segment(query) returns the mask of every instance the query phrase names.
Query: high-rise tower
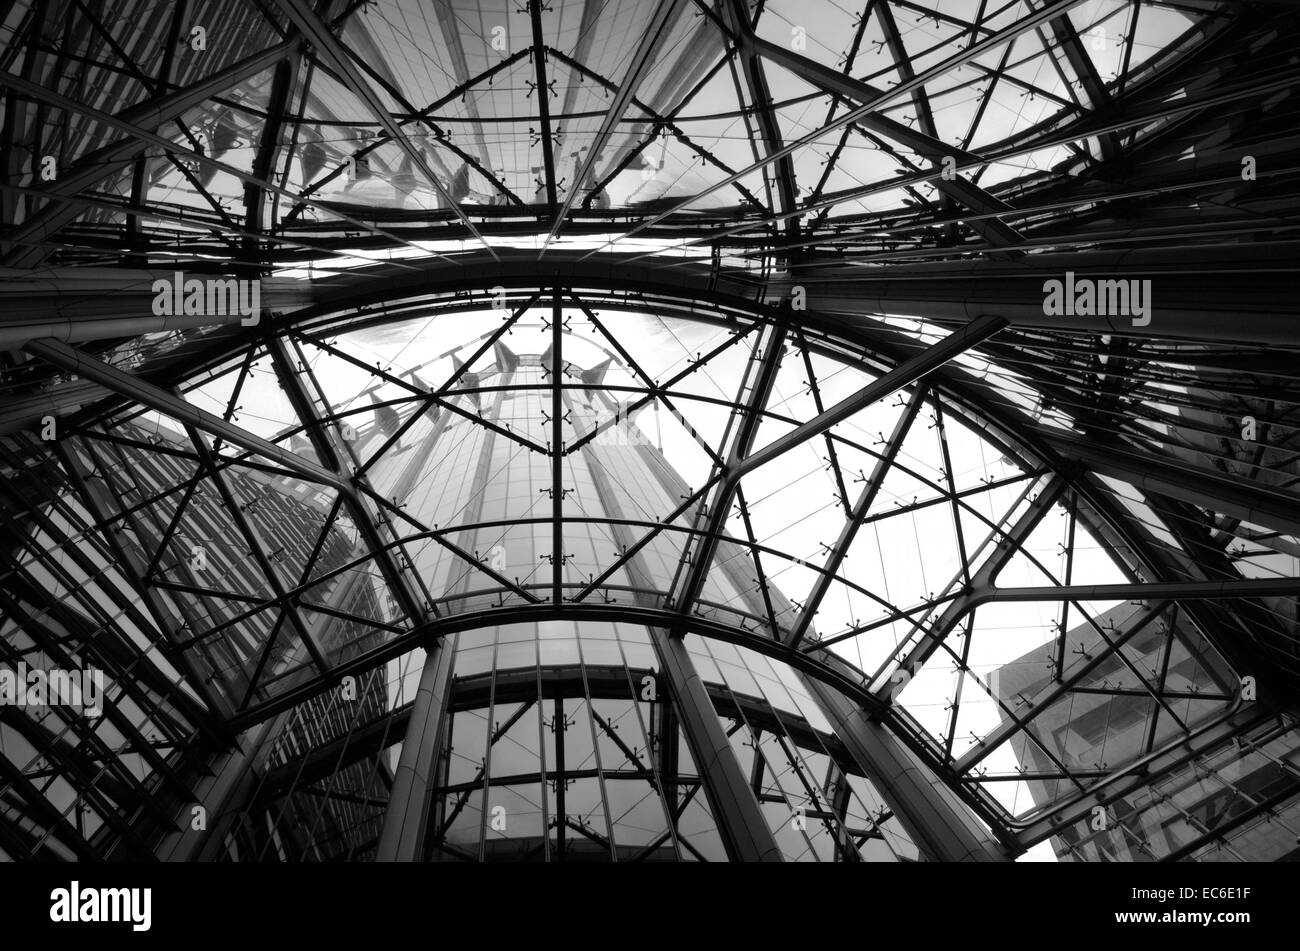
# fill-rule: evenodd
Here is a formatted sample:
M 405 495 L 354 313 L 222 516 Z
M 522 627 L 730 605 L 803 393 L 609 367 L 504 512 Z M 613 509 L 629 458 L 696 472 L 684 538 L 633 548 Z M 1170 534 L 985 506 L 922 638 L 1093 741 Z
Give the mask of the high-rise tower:
M 551 598 L 555 527 L 551 459 L 540 451 L 556 434 L 552 374 L 561 373 L 559 437 L 575 450 L 563 456 L 563 592 L 578 592 L 599 578 L 600 601 L 661 610 L 685 561 L 682 537 L 664 533 L 638 546 L 645 525 L 689 495 L 689 488 L 653 440 L 651 414 L 612 397 L 608 386 L 631 371 L 615 349 L 592 358 L 592 346 L 565 330 L 558 340 L 517 325 L 517 338 L 496 341 L 469 365 L 453 353 L 457 394 L 446 407 L 395 410 L 382 407 L 356 415 L 349 434 L 357 460 L 369 460 L 371 485 L 417 523 L 442 534 L 403 546 L 416 574 L 449 613 L 485 616 L 480 625 L 386 666 L 391 709 L 359 718 L 350 729 L 387 753 L 378 770 L 392 779 L 383 836 L 367 839 L 369 826 L 357 826 L 346 854 L 420 860 L 718 860 L 755 845 L 749 834 L 787 859 L 916 860 L 922 853 L 823 714 L 813 691 L 797 671 L 752 650 L 652 626 L 611 619 L 491 624 L 491 614 L 521 600 Z M 774 584 L 763 590 L 747 574 L 748 554 L 723 542 L 701 599 L 757 625 L 772 617 L 788 626 L 795 610 Z M 240 808 L 234 848 L 266 852 L 266 814 L 304 824 L 300 807 L 272 796 Z M 293 846 L 292 857 L 312 858 L 329 825 L 313 822 Z M 311 753 L 313 785 L 331 785 L 322 755 Z M 281 781 L 301 786 L 289 758 L 275 769 Z M 420 371 L 392 371 L 407 383 L 428 390 Z M 605 570 L 613 555 L 636 549 L 616 571 Z M 340 762 L 353 763 L 358 755 L 336 742 Z M 283 831 L 273 846 L 288 858 Z M 529 339 L 545 346 L 538 352 L 523 351 Z M 566 346 L 582 357 L 556 359 Z M 383 404 L 377 393 L 355 405 Z

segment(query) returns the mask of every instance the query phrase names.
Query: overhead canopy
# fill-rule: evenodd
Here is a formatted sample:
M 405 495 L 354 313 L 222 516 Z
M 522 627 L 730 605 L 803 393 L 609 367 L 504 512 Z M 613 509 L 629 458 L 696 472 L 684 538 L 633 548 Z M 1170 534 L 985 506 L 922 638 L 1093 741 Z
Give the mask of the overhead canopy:
M 195 735 L 217 744 L 323 699 L 341 678 L 370 674 L 463 636 L 455 700 L 432 660 L 401 726 L 419 732 L 448 708 L 485 703 L 474 651 L 509 649 L 512 626 L 634 628 L 619 670 L 715 671 L 682 716 L 712 707 L 771 726 L 800 708 L 789 734 L 850 772 L 925 770 L 1014 853 L 1078 823 L 1097 785 L 1126 790 L 1136 760 L 1174 770 L 1177 744 L 1204 734 L 1224 743 L 1263 722 L 1243 698 L 1246 678 L 1279 710 L 1300 692 L 1299 329 L 1294 297 L 1297 263 L 1296 16 L 1281 5 L 1188 0 L 871 0 L 863 3 L 727 0 L 126 1 L 111 5 L 21 2 L 3 6 L 0 442 L 6 539 L 5 641 L 13 656 L 108 631 L 95 647 L 178 748 Z M 1054 747 L 1047 724 L 1100 694 L 1123 708 L 1142 744 L 1097 766 Z M 189 281 L 228 281 L 261 303 L 257 314 L 157 306 Z M 943 838 L 912 819 L 890 855 L 942 854 Z M 625 688 L 607 671 L 564 681 L 594 707 Z M 720 769 L 707 784 L 746 802 L 744 778 Z M 152 775 L 185 789 L 170 760 L 141 752 Z M 775 845 L 729 840 L 729 854 L 766 855 Z M 320 749 L 267 774 L 322 767 Z M 400 768 L 410 802 L 428 763 Z M 689 729 L 724 746 L 710 712 Z M 227 575 L 202 576 L 195 546 Z M 968 827 L 955 851 L 983 851 Z M 1164 854 L 1202 848 L 1201 831 Z M 33 727 L 24 743 L 59 750 Z M 199 541 L 236 540 L 220 557 Z

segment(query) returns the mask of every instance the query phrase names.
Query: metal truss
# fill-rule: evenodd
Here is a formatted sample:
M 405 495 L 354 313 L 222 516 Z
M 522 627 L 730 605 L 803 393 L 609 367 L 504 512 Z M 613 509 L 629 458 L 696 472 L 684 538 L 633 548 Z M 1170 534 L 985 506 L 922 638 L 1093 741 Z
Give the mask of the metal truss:
M 517 450 L 549 458 L 553 496 L 551 515 L 517 524 L 561 525 L 553 540 L 550 580 L 540 584 L 511 581 L 453 540 L 467 532 L 500 530 L 506 523 L 488 520 L 435 528 L 397 505 L 367 485 L 362 466 L 374 468 L 375 458 L 362 463 L 340 439 L 338 427 L 349 418 L 333 409 L 302 355 L 299 342 L 273 339 L 266 345 L 282 386 L 290 396 L 301 425 L 273 442 L 253 435 L 227 420 L 199 410 L 190 403 L 64 345 L 46 342 L 29 346 L 32 353 L 111 388 L 132 400 L 164 413 L 245 452 L 241 457 L 216 456 L 198 443 L 196 449 L 158 447 L 142 439 L 116 435 L 106 428 L 107 419 L 87 416 L 84 437 L 136 453 L 166 452 L 170 457 L 193 459 L 195 476 L 165 493 L 172 498 L 188 495 L 206 481 L 215 486 L 228 509 L 239 507 L 229 493 L 228 479 L 218 474 L 235 464 L 265 460 L 268 475 L 307 480 L 340 493 L 333 510 L 345 505 L 370 545 L 326 570 L 304 572 L 296 586 L 280 586 L 276 569 L 267 561 L 266 544 L 246 521 L 237 526 L 269 587 L 265 596 L 246 598 L 233 590 L 225 592 L 190 580 L 182 583 L 163 579 L 156 569 L 167 538 L 185 518 L 182 508 L 175 509 L 169 525 L 160 526 L 150 555 L 155 566 L 134 577 L 141 591 L 155 590 L 213 600 L 234 599 L 248 602 L 243 611 L 198 637 L 180 635 L 179 648 L 182 656 L 236 629 L 239 620 L 267 607 L 284 606 L 286 621 L 295 632 L 292 643 L 301 643 L 308 651 L 304 660 L 317 664 L 315 675 L 258 687 L 258 672 L 246 678 L 243 692 L 221 704 L 231 711 L 224 728 L 240 730 L 323 696 L 340 677 L 361 677 L 419 645 L 429 646 L 487 622 L 502 623 L 537 618 L 621 618 L 680 632 L 687 630 L 730 641 L 782 660 L 872 710 L 897 726 L 900 738 L 961 796 L 983 816 L 997 815 L 996 809 L 980 789 L 987 781 L 974 772 L 981 758 L 975 753 L 995 749 L 1027 730 L 1041 711 L 1050 709 L 1065 693 L 1086 689 L 1088 674 L 1108 658 L 1123 659 L 1123 649 L 1144 628 L 1136 624 L 1113 636 L 1102 636 L 1105 649 L 1068 679 L 1007 711 L 1008 718 L 973 750 L 960 755 L 952 749 L 959 707 L 954 708 L 947 734 L 928 740 L 916 727 L 905 710 L 893 707 L 888 670 L 919 670 L 940 648 L 951 653 L 950 635 L 984 605 L 1025 601 L 1063 602 L 1086 615 L 1081 603 L 1093 601 L 1149 600 L 1158 605 L 1181 604 L 1194 613 L 1196 602 L 1291 597 L 1298 593 L 1295 579 L 1162 581 L 1159 576 L 1126 584 L 1095 584 L 1031 587 L 996 587 L 991 582 L 1013 557 L 1033 557 L 1023 546 L 1048 512 L 1076 496 L 1067 490 L 1069 475 L 1059 476 L 1034 489 L 1033 465 L 1027 465 L 1019 497 L 1030 502 L 1018 516 L 1014 505 L 999 523 L 973 507 L 971 490 L 959 490 L 949 477 L 938 481 L 899 459 L 923 406 L 929 404 L 935 418 L 965 418 L 970 411 L 962 400 L 951 402 L 968 371 L 955 371 L 943 365 L 970 348 L 985 346 L 992 335 L 1007 330 L 1003 321 L 989 319 L 940 341 L 881 376 L 866 388 L 828 407 L 820 405 L 816 415 L 807 419 L 791 418 L 772 408 L 771 393 L 785 349 L 778 345 L 790 313 L 780 310 L 771 314 L 771 323 L 757 322 L 755 331 L 723 338 L 730 341 L 690 367 L 693 373 L 704 373 L 742 340 L 748 340 L 754 381 L 741 388 L 728 408 L 739 426 L 730 441 L 731 461 L 662 523 L 639 522 L 634 519 L 590 519 L 553 504 L 555 498 L 564 499 L 566 476 L 560 462 L 591 443 L 591 434 L 573 439 L 554 429 L 545 445 L 523 438 L 490 419 L 475 419 L 474 426 L 515 442 Z M 762 614 L 749 614 L 703 596 L 703 569 L 720 552 L 748 551 L 760 575 L 793 556 L 765 542 L 754 529 L 743 504 L 736 523 L 733 507 L 743 476 L 809 442 L 824 439 L 840 453 L 867 452 L 876 459 L 876 468 L 844 520 L 840 537 L 829 550 L 810 595 L 791 620 L 780 621 L 770 597 Z M 891 513 L 872 512 L 874 501 L 890 473 L 898 469 L 927 482 L 936 495 L 932 501 L 896 508 L 902 515 L 936 505 L 951 507 L 956 523 L 973 519 L 986 525 L 987 538 L 977 545 L 974 538 L 961 545 L 963 562 L 950 590 L 940 590 L 918 605 L 892 603 L 860 585 L 841 566 L 862 526 L 879 523 Z M 410 628 L 401 614 L 389 628 L 388 639 L 344 662 L 324 662 L 319 641 L 309 630 L 313 627 L 292 609 L 309 590 L 374 560 L 400 604 L 404 599 L 416 603 L 415 616 L 434 617 Z M 894 618 L 910 618 L 919 637 L 882 672 L 853 674 L 826 653 L 830 646 L 863 634 L 866 627 L 841 632 L 821 630 L 811 642 L 812 620 L 832 586 L 846 586 L 876 600 Z M 629 588 L 614 578 L 654 538 L 680 537 L 690 540 L 681 550 L 692 552 L 684 578 L 695 595 L 689 600 L 675 600 L 672 610 L 655 610 L 619 603 L 621 599 L 657 596 L 653 589 Z M 411 546 L 432 538 L 486 581 L 464 594 L 491 595 L 504 605 L 507 598 L 516 606 L 489 609 L 489 613 L 457 613 L 453 604 L 464 595 L 442 596 L 435 592 L 403 593 L 411 590 L 404 566 L 412 563 Z M 603 578 L 580 583 L 564 580 L 560 569 L 567 559 L 563 539 L 569 527 L 602 522 L 618 526 L 634 540 L 606 569 Z M 689 422 L 696 394 L 686 387 L 691 375 L 656 382 L 638 365 L 633 351 L 591 309 L 592 302 L 586 293 L 579 300 L 593 317 L 593 324 L 613 346 L 611 353 L 625 355 L 632 373 L 639 375 L 646 389 L 623 387 L 612 391 L 618 399 L 662 401 Z M 417 416 L 434 406 L 467 404 L 488 391 L 464 363 L 448 383 L 433 392 L 410 384 L 411 377 L 368 366 L 376 381 L 401 384 L 409 396 L 388 405 L 407 408 Z M 910 386 L 925 373 L 926 384 L 914 389 L 891 434 L 879 448 L 867 446 L 834 430 L 838 423 L 851 419 L 875 401 Z M 552 372 L 540 386 L 551 404 L 551 425 L 563 417 L 570 394 L 602 388 L 595 379 L 571 382 L 574 371 Z M 548 321 L 555 367 L 564 367 L 564 296 L 553 292 Z M 753 441 L 761 420 L 780 421 L 790 431 L 755 451 Z M 313 442 L 313 457 L 330 463 L 324 466 L 279 445 L 296 431 Z M 485 357 L 526 307 L 478 344 L 474 352 Z M 311 611 L 374 625 L 372 618 L 311 602 Z M 704 498 L 722 499 L 724 492 L 727 502 L 712 502 L 703 510 L 712 514 L 711 521 L 690 523 L 685 517 Z M 346 358 L 347 352 L 313 334 L 301 339 L 337 359 Z M 273 638 L 265 643 L 256 671 L 267 671 L 270 658 L 278 655 Z M 804 346 L 823 354 L 828 342 L 803 330 Z M 1178 695 L 1151 683 L 1146 688 L 1157 701 L 1173 702 Z M 1059 763 L 1056 767 L 1062 780 L 1073 776 L 1090 788 L 1084 774 Z M 1064 473 L 1068 473 L 1069 447 L 1044 441 L 1043 446 L 1058 450 Z M 384 435 L 381 453 L 390 451 L 401 437 L 397 429 Z M 246 374 L 248 357 L 228 364 L 230 373 Z M 126 517 L 100 511 L 96 520 L 106 525 Z M 165 495 L 151 502 L 146 496 L 133 506 L 143 512 Z M 1085 507 L 1081 496 L 1069 506 L 1078 516 Z M 241 400 L 238 387 L 228 397 L 232 407 Z M 812 365 L 801 357 L 794 363 L 806 372 Z M 944 469 L 951 473 L 952 459 L 945 448 Z M 831 485 L 847 482 L 844 472 L 838 472 Z M 1150 532 L 1130 522 L 1125 531 Z M 708 784 L 710 789 L 726 782 L 717 776 Z M 417 775 L 430 776 L 428 765 L 417 768 Z M 921 622 L 930 610 L 939 611 L 932 620 Z M 1228 685 L 1222 699 L 1230 700 L 1233 688 Z M 417 607 L 423 599 L 433 615 Z M 1034 776 L 1044 782 L 1047 774 L 1040 770 Z M 188 666 L 193 669 L 203 665 L 197 659 Z M 342 328 L 334 326 L 329 333 L 336 336 Z M 713 458 L 722 460 L 721 446 Z M 750 826 L 742 822 L 733 833 Z M 1022 841 L 1009 832 L 1011 842 Z M 358 370 L 365 364 L 354 360 Z
M 3 513 L 0 660 L 95 661 L 113 680 L 103 725 L 4 708 L 3 723 L 39 755 L 0 760 L 0 850 L 28 857 L 138 858 L 210 847 L 169 836 L 183 807 L 215 782 L 231 804 L 223 828 L 250 849 L 395 859 L 476 858 L 451 842 L 476 793 L 522 784 L 518 776 L 450 774 L 456 717 L 518 702 L 487 735 L 486 752 L 534 715 L 559 761 L 537 768 L 546 830 L 528 855 L 595 849 L 621 860 L 705 854 L 679 824 L 706 802 L 727 856 L 754 861 L 814 853 L 854 862 L 901 829 L 922 858 L 1005 859 L 1050 838 L 1080 857 L 1188 858 L 1291 799 L 1291 777 L 1225 822 L 1179 804 L 1184 841 L 1154 844 L 1142 816 L 1188 770 L 1214 770 L 1230 745 L 1272 764 L 1300 692 L 1299 397 L 1291 290 L 1295 271 L 1294 14 L 1192 3 L 1163 47 L 1142 58 L 1136 37 L 1165 5 L 1142 0 L 1092 24 L 1077 0 L 1038 0 L 1017 16 L 869 0 L 833 48 L 782 44 L 789 8 L 737 0 L 645 4 L 611 71 L 592 46 L 604 14 L 595 0 L 527 0 L 521 41 L 497 51 L 440 2 L 426 25 L 453 62 L 439 83 L 375 59 L 394 32 L 384 5 L 220 2 L 213 9 L 245 28 L 196 66 L 173 15 L 168 50 L 143 50 L 91 3 L 54 4 L 87 38 L 83 47 L 58 43 L 45 6 L 29 4 L 0 54 L 5 172 L 0 250 Z M 455 666 L 460 637 L 509 624 L 644 627 L 668 700 L 640 710 L 636 684 L 586 664 L 557 690 L 494 679 L 485 693 Z M 833 736 L 701 675 L 695 642 L 724 644 L 795 670 L 834 725 Z M 152 281 L 178 271 L 259 279 L 270 303 L 258 324 L 149 318 Z M 471 314 L 483 324 L 443 376 L 356 347 L 356 334 Z M 1042 282 L 1067 273 L 1152 282 L 1152 321 L 1045 314 Z M 627 848 L 565 794 L 576 783 L 642 782 L 665 817 L 655 841 Z M 862 557 L 900 525 L 924 526 L 939 575 L 900 594 Z M 1052 739 L 1072 704 L 1129 716 L 1132 748 L 1085 762 Z M 473 497 L 451 515 L 412 502 L 458 445 L 474 446 Z M 626 331 L 630 314 L 692 329 L 703 343 L 664 366 Z M 507 517 L 482 501 L 496 459 L 531 473 L 538 504 Z M 1013 657 L 990 649 L 1003 614 L 1028 604 L 1053 620 L 1040 642 Z M 569 700 L 586 702 L 594 765 L 564 761 Z M 681 435 L 678 445 L 604 449 L 652 414 Z M 383 675 L 423 649 L 414 700 L 389 709 Z M 764 817 L 775 807 L 803 810 L 823 830 L 795 843 Z M 661 508 L 635 503 L 618 465 L 656 472 Z M 483 541 L 540 538 L 532 563 L 504 567 Z M 594 701 L 627 700 L 647 748 L 628 742 Z M 881 811 L 853 819 L 854 776 L 880 782 Z M 778 495 L 818 536 L 801 548 L 771 512 Z M 1118 66 L 1106 73 L 1088 45 L 1092 29 L 1117 32 Z M 266 426 L 251 405 L 269 378 L 289 412 Z M 74 274 L 113 271 L 111 302 L 77 290 Z M 363 685 L 365 712 L 339 713 L 335 695 L 345 677 Z M 1002 100 L 1043 104 L 1033 119 L 997 125 Z M 323 365 L 362 384 L 367 402 L 340 398 Z M 1096 807 L 1129 817 L 1102 837 L 1086 831 Z M 190 557 L 206 536 L 223 541 L 215 573 Z M 291 720 L 311 741 L 287 754 L 273 734 Z M 572 49 L 556 41 L 555 6 L 581 28 Z M 696 485 L 678 475 L 672 453 L 698 454 Z M 999 788 L 1019 783 L 1036 805 L 1014 808 Z M 944 103 L 964 96 L 974 104 L 955 127 Z M 735 126 L 753 159 L 736 160 L 725 130 Z M 499 412 L 528 399 L 542 422 Z M 58 421 L 58 440 L 36 439 L 45 416 Z M 98 92 L 67 80 L 73 68 L 97 79 Z M 147 765 L 148 783 L 121 764 L 126 754 Z M 798 488 L 813 463 L 816 506 Z M 404 742 L 395 771 L 383 751 Z
M 1001 248 L 1035 241 L 1050 228 L 1050 219 L 1020 227 L 1008 219 L 1023 217 L 1027 196 L 1055 180 L 1040 176 L 1015 188 L 990 189 L 974 183 L 992 163 L 1041 152 L 1057 144 L 1096 141 L 1098 151 L 1072 183 L 1111 181 L 1117 143 L 1124 137 L 1127 180 L 1147 155 L 1159 151 L 1164 128 L 1184 133 L 1189 123 L 1224 100 L 1223 92 L 1197 101 L 1198 93 L 1232 86 L 1227 80 L 1248 78 L 1236 95 L 1254 99 L 1293 84 L 1296 76 L 1284 70 L 1269 75 L 1267 54 L 1261 48 L 1256 75 L 1229 76 L 1227 64 L 1196 74 L 1188 72 L 1195 60 L 1175 43 L 1160 70 L 1146 64 L 1134 78 L 1122 74 L 1109 84 L 1101 79 L 1068 14 L 1073 3 L 1045 3 L 1019 21 L 996 30 L 941 13 L 930 16 L 967 30 L 963 35 L 980 38 L 958 54 L 918 74 L 900 37 L 900 19 L 910 22 L 914 12 L 907 4 L 873 3 L 859 20 L 855 49 L 869 20 L 882 35 L 904 80 L 897 89 L 883 90 L 833 69 L 815 57 L 795 52 L 756 35 L 756 25 L 727 5 L 720 13 L 706 8 L 695 12 L 711 20 L 723 40 L 731 41 L 739 72 L 743 73 L 768 152 L 750 167 L 724 175 L 717 183 L 674 206 L 681 210 L 772 162 L 779 166 L 777 200 L 759 220 L 685 241 L 713 245 L 730 236 L 743 239 L 744 229 L 764 228 L 814 213 L 822 234 L 783 235 L 778 244 L 818 249 L 812 256 L 843 261 L 846 243 L 888 234 L 904 248 L 937 249 L 968 245 L 998 260 Z M 354 150 L 358 160 L 376 158 L 386 142 L 396 146 L 425 179 L 451 217 L 471 237 L 497 230 L 496 213 L 474 222 L 448 192 L 449 183 L 412 144 L 409 125 L 426 122 L 443 103 L 485 88 L 501 70 L 510 70 L 528 53 L 546 86 L 546 59 L 568 57 L 569 52 L 542 44 L 539 20 L 529 50 L 518 50 L 474 77 L 460 69 L 457 87 L 422 108 L 389 82 L 384 91 L 405 102 L 410 114 L 391 114 L 375 97 L 362 60 L 337 37 L 342 24 L 359 22 L 350 9 L 332 20 L 300 5 L 290 5 L 291 31 L 280 42 L 145 107 L 112 117 L 126 138 L 84 158 L 80 170 L 63 171 L 53 185 L 34 190 L 31 195 L 75 197 L 116 169 L 135 160 L 151 143 L 170 156 L 208 168 L 214 160 L 187 141 L 169 142 L 145 138 L 186 110 L 215 99 L 273 66 L 271 122 L 248 132 L 260 142 L 252 173 L 237 172 L 249 190 L 241 199 L 273 194 L 293 206 L 273 229 L 261 228 L 261 202 L 244 201 L 249 209 L 242 221 L 225 213 L 214 221 L 218 234 L 265 231 L 268 241 L 282 242 L 301 209 L 313 207 L 311 195 L 340 174 L 338 165 L 293 197 L 271 181 L 281 140 L 288 138 L 295 152 L 307 146 L 293 125 L 306 120 L 301 108 L 289 110 L 292 99 L 303 105 L 312 93 L 304 86 L 307 73 L 324 71 L 342 78 L 374 114 L 378 134 Z M 1066 99 L 1058 116 L 1017 137 L 974 152 L 965 145 L 950 145 L 938 137 L 927 87 L 985 51 L 1010 52 L 1016 41 L 1028 33 L 1048 47 L 1047 58 L 1059 50 L 1068 87 L 1081 90 L 1077 101 Z M 555 156 L 545 163 L 557 133 L 549 116 L 551 95 L 534 97 L 540 125 L 537 141 L 546 171 L 542 185 L 554 212 L 545 246 L 576 225 L 584 213 L 576 204 L 579 194 L 588 199 L 596 162 L 634 100 L 664 121 L 668 116 L 637 91 L 657 53 L 652 37 L 661 37 L 692 8 L 679 4 L 656 5 L 645 33 L 646 45 L 629 57 L 629 74 L 605 78 L 578 59 L 569 61 L 616 92 L 575 173 L 578 177 L 559 202 Z M 790 161 L 796 149 L 834 131 L 871 136 L 921 157 L 929 164 L 895 180 L 827 196 L 819 183 L 815 201 L 799 206 L 793 202 L 800 163 Z M 832 114 L 841 103 L 848 104 L 815 133 L 784 145 L 775 126 L 776 111 L 763 87 L 761 60 L 781 64 L 825 91 Z M 922 214 L 904 211 L 838 222 L 829 211 L 880 189 L 901 190 L 928 182 L 945 196 L 944 202 L 921 204 Z M 29 266 L 56 246 L 50 241 L 85 208 L 81 204 L 50 202 L 42 212 L 40 231 L 33 221 L 6 237 L 16 247 L 25 247 L 21 261 L 11 253 L 11 263 Z M 1188 36 L 1206 35 L 1223 44 L 1261 42 L 1268 33 L 1264 23 L 1253 34 L 1248 23 L 1218 17 L 1189 29 Z M 60 96 L 54 89 L 10 72 L 4 81 L 12 93 L 96 117 L 106 128 L 108 117 Z M 488 165 L 451 142 L 444 129 L 435 136 L 455 156 L 508 195 L 515 192 L 500 179 L 501 162 Z M 992 87 L 1026 83 L 1005 73 L 1018 62 L 1013 56 L 998 71 L 982 65 L 978 71 Z M 1163 85 L 1171 89 L 1180 80 L 1191 80 L 1184 102 L 1153 110 Z M 669 226 L 672 212 L 658 212 L 635 225 L 627 234 L 660 232 Z M 909 98 L 917 113 L 912 125 L 890 114 L 902 97 Z M 373 233 L 376 226 L 341 212 L 336 204 L 331 213 L 352 228 Z M 1145 205 L 1158 206 L 1169 187 L 1156 186 L 1142 196 Z M 949 177 L 934 167 L 944 159 L 955 160 L 955 174 Z M 1021 91 L 1051 101 L 1050 90 L 1029 86 Z M 1094 189 L 1086 203 L 1104 202 L 1108 188 Z M 148 208 L 151 200 L 137 187 L 135 207 Z M 1257 216 L 1238 219 L 1266 229 L 1269 225 Z M 530 5 L 530 21 L 544 15 L 540 5 Z M 977 121 L 962 139 L 979 140 Z M 961 239 L 959 230 L 970 229 L 977 242 Z M 840 162 L 849 161 L 842 142 L 836 151 Z M 1130 209 L 1126 217 L 1136 224 L 1144 217 Z M 129 62 L 126 71 L 143 76 L 148 74 Z M 465 60 L 461 37 L 452 32 L 452 38 Z M 1133 31 L 1129 30 L 1125 59 L 1130 59 Z M 97 68 L 110 69 L 114 64 L 96 59 Z M 1177 123 L 1161 119 L 1165 114 L 1182 117 Z M 109 56 L 122 53 L 106 43 Z M 394 234 L 378 229 L 388 241 Z

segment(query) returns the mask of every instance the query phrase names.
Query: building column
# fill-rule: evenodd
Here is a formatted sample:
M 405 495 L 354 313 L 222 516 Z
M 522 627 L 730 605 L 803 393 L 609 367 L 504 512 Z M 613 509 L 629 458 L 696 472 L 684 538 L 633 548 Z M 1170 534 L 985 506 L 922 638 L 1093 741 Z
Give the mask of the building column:
M 196 801 L 181 804 L 176 814 L 176 830 L 166 835 L 155 850 L 158 860 L 166 862 L 216 861 L 227 836 L 235 827 L 257 790 L 259 768 L 269 754 L 275 738 L 281 734 L 291 714 L 287 712 L 254 728 L 237 739 L 233 749 L 215 756 L 204 768 L 205 776 L 195 784 Z M 195 806 L 203 808 L 206 820 L 198 830 L 193 824 Z
M 430 788 L 435 779 L 453 679 L 456 635 L 450 635 L 428 650 L 403 743 L 377 848 L 375 861 L 404 862 L 420 861 L 428 821 Z
M 783 861 L 783 857 L 760 806 L 740 767 L 730 742 L 690 656 L 683 639 L 671 636 L 663 629 L 651 628 L 650 632 L 660 663 L 662 676 L 667 683 L 696 766 L 704 783 L 713 816 L 731 859 L 735 861 Z
M 1008 855 L 965 805 L 919 758 L 883 726 L 870 720 L 865 711 L 836 690 L 809 677 L 803 677 L 804 683 L 861 770 L 870 780 L 924 856 L 929 860 L 946 862 L 1009 861 Z
M 671 636 L 664 628 L 647 628 L 659 660 L 660 676 L 669 688 L 677 717 L 700 775 L 720 835 L 732 861 L 784 861 L 781 853 L 756 797 L 745 776 L 725 731 L 682 638 Z M 607 516 L 616 520 L 625 517 L 618 494 L 602 466 L 592 465 L 589 470 L 596 493 Z M 635 588 L 651 591 L 654 586 L 640 553 L 629 559 L 625 568 Z M 637 541 L 632 529 L 616 521 L 609 527 L 620 547 L 629 548 Z M 587 434 L 590 424 L 580 412 L 572 412 L 579 438 Z M 645 471 L 653 478 L 659 467 L 646 466 Z M 639 591 L 633 598 L 653 607 Z M 664 789 L 675 801 L 676 787 Z M 647 459 L 638 453 L 639 464 L 646 465 Z M 577 410 L 570 400 L 566 409 Z

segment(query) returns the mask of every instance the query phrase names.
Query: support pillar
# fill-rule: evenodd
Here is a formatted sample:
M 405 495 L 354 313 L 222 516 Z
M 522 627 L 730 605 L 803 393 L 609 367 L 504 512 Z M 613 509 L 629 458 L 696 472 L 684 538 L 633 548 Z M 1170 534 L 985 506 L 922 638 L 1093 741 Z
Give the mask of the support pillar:
M 441 642 L 429 648 L 404 739 L 376 852 L 376 861 L 401 862 L 419 861 L 427 827 L 431 786 L 435 779 L 446 715 L 453 680 L 456 635 L 451 635 L 448 643 Z
M 703 783 L 714 819 L 728 854 L 733 861 L 783 861 L 783 857 L 757 799 L 742 770 L 705 687 L 682 638 L 670 636 L 664 628 L 647 628 L 659 661 L 660 677 L 669 687 L 674 716 L 665 716 L 664 723 L 680 723 Z M 626 518 L 618 492 L 604 468 L 593 464 L 590 471 L 595 491 L 607 515 L 614 519 Z M 654 582 L 639 553 L 627 561 L 626 569 L 636 592 L 633 597 L 651 607 L 644 592 L 654 589 Z M 664 783 L 665 797 L 675 810 L 679 788 L 676 753 L 660 760 L 666 776 Z M 616 522 L 610 526 L 615 539 L 623 550 L 632 547 L 637 540 L 627 525 Z M 647 473 L 666 474 L 662 466 L 653 464 L 647 453 L 641 457 Z M 574 413 L 580 440 L 590 432 L 581 415 Z M 665 732 L 661 737 L 660 757 L 677 738 Z M 682 491 L 679 486 L 663 484 L 665 494 Z M 670 814 L 667 821 L 675 826 L 675 817 Z
M 806 676 L 805 684 L 862 771 L 870 780 L 926 858 L 944 862 L 979 862 L 1008 861 L 1008 855 L 949 788 L 887 729 L 869 719 L 866 713 L 837 691 Z
M 176 818 L 176 830 L 166 835 L 154 852 L 162 862 L 216 861 L 227 834 L 232 830 L 256 791 L 259 765 L 264 762 L 276 737 L 280 733 L 291 714 L 286 712 L 238 738 L 233 749 L 218 756 L 205 771 L 206 775 L 195 784 L 196 801 L 180 805 Z M 206 828 L 194 829 L 192 808 L 202 806 L 206 812 Z
M 783 856 L 744 774 L 683 640 L 669 635 L 661 629 L 651 628 L 651 636 L 660 661 L 662 676 L 668 684 L 696 766 L 703 780 L 715 821 L 731 860 L 747 862 L 783 861 Z

